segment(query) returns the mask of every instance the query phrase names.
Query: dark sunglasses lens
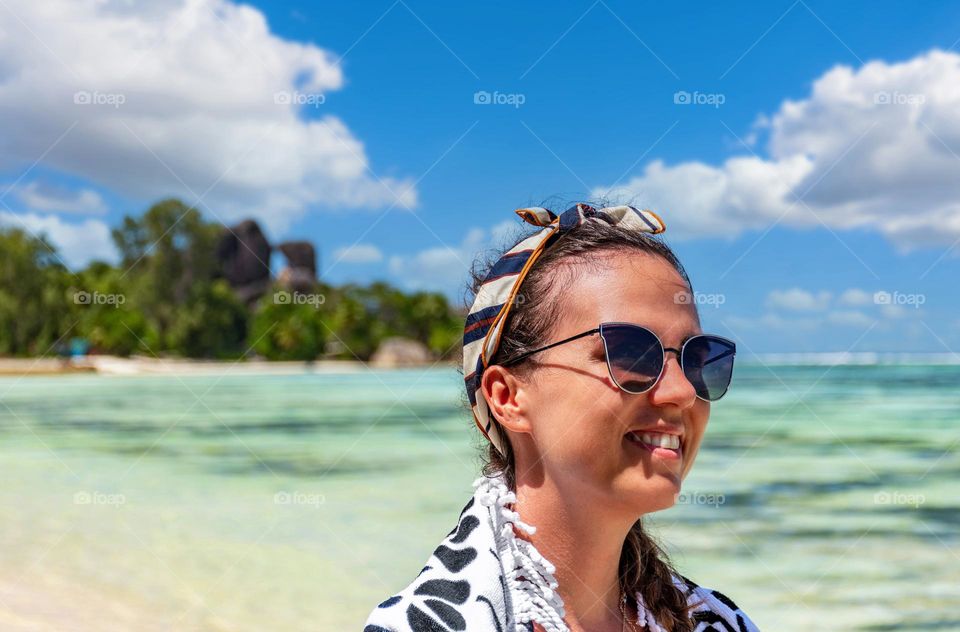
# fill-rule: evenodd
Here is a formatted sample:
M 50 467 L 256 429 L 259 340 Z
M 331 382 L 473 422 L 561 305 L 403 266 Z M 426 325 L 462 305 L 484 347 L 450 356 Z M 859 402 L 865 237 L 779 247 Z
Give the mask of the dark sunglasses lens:
M 650 389 L 659 378 L 663 365 L 664 351 L 657 337 L 651 332 L 641 327 L 626 325 L 601 326 L 601 332 L 604 342 L 611 376 L 623 390 L 633 393 L 641 393 Z
M 693 385 L 699 397 L 710 401 L 716 401 L 726 393 L 732 378 L 735 353 L 735 345 L 722 339 L 710 336 L 697 336 L 689 340 L 683 348 L 682 363 L 686 377 Z

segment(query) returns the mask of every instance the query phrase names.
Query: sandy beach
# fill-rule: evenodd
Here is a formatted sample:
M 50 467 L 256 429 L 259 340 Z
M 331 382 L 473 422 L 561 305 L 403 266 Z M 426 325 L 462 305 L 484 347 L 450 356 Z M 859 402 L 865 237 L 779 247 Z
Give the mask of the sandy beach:
M 369 365 L 379 368 L 390 368 L 353 360 L 319 360 L 311 362 L 289 361 L 270 361 L 255 359 L 231 360 L 200 360 L 176 358 L 157 358 L 142 356 L 123 357 L 106 355 L 92 355 L 66 362 L 58 358 L 0 358 L 0 375 L 11 376 L 40 375 L 59 375 L 75 373 L 95 373 L 105 375 L 219 375 L 225 373 L 241 375 L 247 374 L 286 375 L 309 373 L 344 373 L 366 370 Z M 428 366 L 432 363 L 426 365 L 414 363 L 409 366 Z
M 78 581 L 71 581 L 61 576 L 27 572 L 21 577 L 0 577 L 0 628 L 6 632 L 61 632 L 65 630 L 80 632 L 94 631 L 121 632 L 135 629 L 150 632 L 165 630 L 163 617 L 150 617 L 151 608 L 148 603 L 138 603 L 125 595 L 122 601 L 115 595 L 106 594 Z

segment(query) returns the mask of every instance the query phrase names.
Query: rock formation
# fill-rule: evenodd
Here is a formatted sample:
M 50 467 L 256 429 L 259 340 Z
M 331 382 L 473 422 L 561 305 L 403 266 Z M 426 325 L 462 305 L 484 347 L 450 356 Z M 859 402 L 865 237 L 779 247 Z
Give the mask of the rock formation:
M 388 368 L 404 366 L 417 366 L 429 363 L 435 358 L 426 345 L 416 340 L 400 337 L 389 337 L 383 341 L 371 358 L 370 363 L 373 367 Z
M 271 282 L 270 262 L 271 246 L 255 220 L 244 220 L 238 224 L 223 230 L 217 249 L 217 256 L 223 276 L 235 291 L 239 299 L 249 305 L 253 303 L 269 289 Z
M 223 230 L 217 249 L 217 256 L 222 274 L 242 302 L 251 306 L 271 288 L 270 256 L 273 248 L 255 220 L 246 220 Z M 287 241 L 276 246 L 286 259 L 287 265 L 280 273 L 277 280 L 287 290 L 306 293 L 313 291 L 316 284 L 316 250 L 309 241 Z
M 278 279 L 283 286 L 292 291 L 310 292 L 316 283 L 316 256 L 314 246 L 308 241 L 288 241 L 280 244 L 277 247 L 287 260 L 287 267 L 282 270 Z

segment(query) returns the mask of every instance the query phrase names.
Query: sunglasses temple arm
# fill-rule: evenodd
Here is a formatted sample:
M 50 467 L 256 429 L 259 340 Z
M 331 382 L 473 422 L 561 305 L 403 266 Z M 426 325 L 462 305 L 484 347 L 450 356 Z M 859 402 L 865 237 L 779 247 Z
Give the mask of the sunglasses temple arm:
M 510 358 L 500 363 L 501 366 L 506 366 L 514 363 L 534 354 L 575 340 L 599 332 L 599 328 L 595 328 L 581 333 L 568 338 L 527 352 L 513 358 Z
M 710 364 L 723 359 L 731 355 L 735 355 L 735 350 L 729 350 L 715 357 L 710 359 L 703 364 L 706 366 Z

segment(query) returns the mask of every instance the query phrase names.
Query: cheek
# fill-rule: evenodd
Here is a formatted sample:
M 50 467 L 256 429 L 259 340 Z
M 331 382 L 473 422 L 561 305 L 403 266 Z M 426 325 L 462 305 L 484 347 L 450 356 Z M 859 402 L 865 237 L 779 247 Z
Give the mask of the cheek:
M 612 462 L 607 457 L 612 447 L 619 447 L 625 421 L 619 418 L 618 411 L 624 411 L 619 390 L 604 377 L 577 375 L 563 379 L 546 380 L 537 397 L 538 409 L 534 416 L 534 437 L 543 460 L 548 463 L 552 462 L 569 470 L 600 469 Z
M 684 461 L 682 474 L 684 478 L 691 468 L 699 451 L 701 445 L 704 438 L 710 414 L 710 403 L 698 399 L 691 409 L 687 424 L 687 431 L 689 435 L 687 454 L 684 457 Z

